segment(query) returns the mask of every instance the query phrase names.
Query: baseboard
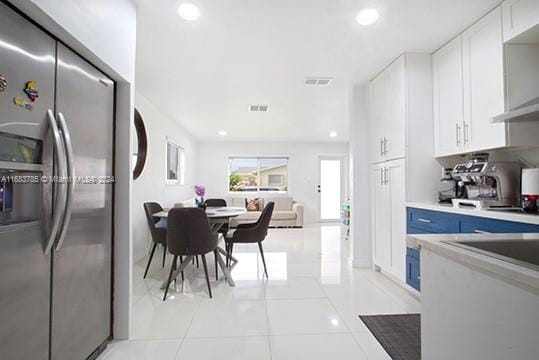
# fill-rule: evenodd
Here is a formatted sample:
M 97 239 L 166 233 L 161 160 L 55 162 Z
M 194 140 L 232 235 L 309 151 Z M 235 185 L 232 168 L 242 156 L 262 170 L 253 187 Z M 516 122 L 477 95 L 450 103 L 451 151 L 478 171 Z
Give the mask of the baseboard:
M 415 298 L 420 301 L 420 292 L 412 288 L 407 284 L 401 281 L 397 278 L 396 277 L 380 268 L 380 273 L 392 282 L 398 286 L 403 289 L 408 293 Z

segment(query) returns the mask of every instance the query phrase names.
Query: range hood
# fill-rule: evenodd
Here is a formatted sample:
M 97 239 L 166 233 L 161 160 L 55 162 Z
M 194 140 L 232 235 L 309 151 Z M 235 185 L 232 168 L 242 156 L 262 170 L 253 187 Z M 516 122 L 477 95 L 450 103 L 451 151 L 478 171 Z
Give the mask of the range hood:
M 520 121 L 539 121 L 539 97 L 536 98 L 517 107 L 511 110 L 501 114 L 493 117 L 492 120 L 493 123 L 509 122 Z

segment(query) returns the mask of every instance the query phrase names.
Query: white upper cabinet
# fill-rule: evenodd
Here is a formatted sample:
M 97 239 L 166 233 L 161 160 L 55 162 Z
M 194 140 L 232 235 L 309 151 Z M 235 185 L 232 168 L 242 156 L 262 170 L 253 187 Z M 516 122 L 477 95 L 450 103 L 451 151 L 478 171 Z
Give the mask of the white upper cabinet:
M 506 146 L 505 135 L 505 125 L 501 123 L 493 124 L 492 117 L 504 112 L 504 68 L 501 9 L 498 7 L 462 34 L 464 109 L 463 135 L 462 142 L 466 152 Z
M 386 76 L 387 112 L 387 120 L 385 128 L 385 134 L 386 138 L 384 143 L 385 159 L 395 159 L 405 157 L 405 115 L 406 111 L 405 106 L 406 97 L 405 80 L 405 56 L 401 56 L 389 66 L 385 72 Z
M 459 36 L 436 52 L 433 56 L 433 98 L 435 142 L 435 156 L 442 156 L 458 153 L 462 150 L 463 136 L 463 83 L 462 46 L 461 37 Z
M 380 73 L 371 83 L 371 102 L 372 106 L 371 135 L 371 153 L 373 162 L 378 162 L 383 160 L 384 156 L 384 136 L 387 119 L 387 109 L 386 86 L 386 80 L 385 73 Z
M 539 25 L 539 0 L 507 0 L 502 3 L 503 17 L 503 35 L 504 43 L 514 39 L 528 30 Z M 524 36 L 520 41 L 528 41 Z
M 371 124 L 371 152 L 372 162 L 384 161 L 404 157 L 405 155 L 405 119 L 406 113 L 405 102 L 406 100 L 405 55 L 402 55 L 393 62 L 371 82 L 372 112 L 373 114 Z
M 435 153 L 437 157 L 518 145 L 522 139 L 515 139 L 507 129 L 508 124 L 492 122 L 493 117 L 505 112 L 504 49 L 502 34 L 502 19 L 501 8 L 499 7 L 488 14 L 451 42 L 433 54 L 433 84 L 435 143 Z

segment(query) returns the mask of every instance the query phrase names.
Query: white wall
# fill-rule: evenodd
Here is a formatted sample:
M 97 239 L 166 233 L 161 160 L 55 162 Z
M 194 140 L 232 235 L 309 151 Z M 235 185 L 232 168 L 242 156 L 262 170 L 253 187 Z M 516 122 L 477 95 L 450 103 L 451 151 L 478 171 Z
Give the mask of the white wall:
M 135 98 L 135 105 L 143 117 L 148 137 L 148 152 L 146 164 L 140 177 L 134 181 L 132 195 L 133 239 L 133 248 L 134 260 L 139 259 L 147 253 L 147 247 L 150 236 L 142 204 L 148 201 L 158 202 L 164 207 L 169 207 L 178 202 L 194 197 L 193 187 L 195 183 L 197 156 L 197 142 L 179 123 L 163 114 L 154 104 L 150 102 L 141 94 L 137 92 Z M 165 185 L 166 159 L 166 146 L 167 136 L 172 142 L 185 149 L 185 185 Z
M 371 204 L 370 189 L 370 177 L 369 130 L 369 85 L 355 85 L 351 91 L 350 132 L 350 187 L 351 209 L 351 238 L 350 247 L 351 261 L 354 267 L 369 267 L 372 262 L 371 229 Z
M 304 219 L 306 224 L 317 221 L 318 196 L 317 189 L 317 155 L 339 154 L 348 155 L 348 143 L 301 143 L 281 142 L 277 143 L 271 142 L 200 142 L 198 149 L 198 180 L 200 184 L 206 186 L 208 193 L 207 197 L 228 197 L 228 156 L 289 156 L 289 167 L 288 192 L 295 200 L 304 204 L 305 210 Z M 346 176 L 346 189 L 348 183 Z M 345 168 L 345 174 L 349 171 Z M 344 164 L 347 165 L 347 159 Z
M 36 22 L 116 81 L 116 123 L 115 214 L 114 305 L 113 335 L 117 339 L 124 339 L 129 337 L 131 321 L 131 218 L 130 209 L 131 187 L 131 124 L 133 117 L 136 40 L 136 7 L 131 0 L 79 0 L 75 1 L 61 0 L 11 0 L 9 1 Z

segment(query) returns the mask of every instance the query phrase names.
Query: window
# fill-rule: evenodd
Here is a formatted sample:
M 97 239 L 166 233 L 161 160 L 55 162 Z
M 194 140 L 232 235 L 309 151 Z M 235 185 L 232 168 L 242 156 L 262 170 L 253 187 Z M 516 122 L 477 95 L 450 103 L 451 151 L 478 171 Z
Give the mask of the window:
M 284 177 L 283 175 L 269 174 L 268 175 L 268 186 L 280 186 L 284 185 Z
M 268 157 L 231 157 L 229 160 L 229 192 L 248 191 L 280 191 L 282 192 L 287 191 L 288 167 L 288 158 Z
M 169 184 L 177 184 L 184 185 L 184 176 L 185 160 L 184 149 L 175 144 L 167 139 L 166 168 L 166 182 Z

